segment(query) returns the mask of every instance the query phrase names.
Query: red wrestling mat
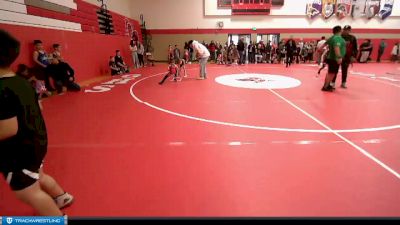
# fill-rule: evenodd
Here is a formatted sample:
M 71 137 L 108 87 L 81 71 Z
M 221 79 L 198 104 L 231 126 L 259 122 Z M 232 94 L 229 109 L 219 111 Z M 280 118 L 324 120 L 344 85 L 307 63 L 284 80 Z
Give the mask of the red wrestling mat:
M 337 82 L 337 90 L 333 93 L 321 92 L 324 76 L 316 77 L 317 68 L 312 65 L 294 65 L 288 69 L 281 65 L 264 64 L 234 67 L 208 65 L 208 80 L 196 80 L 199 65 L 188 66 L 189 78 L 177 83 L 167 80 L 163 86 L 158 85 L 168 65 L 160 65 L 133 71 L 141 77 L 111 80 L 86 89 L 86 93 L 71 93 L 46 100 L 44 112 L 49 134 L 49 148 L 44 169 L 52 175 L 76 198 L 76 203 L 65 211 L 70 216 L 131 216 L 138 217 L 189 216 L 194 217 L 213 216 L 234 217 L 239 216 L 284 217 L 311 216 L 353 217 L 400 216 L 400 104 L 400 72 L 398 64 L 371 64 L 355 64 L 348 78 L 348 89 L 339 89 L 341 78 Z M 3 180 L 0 184 L 0 215 L 33 215 L 32 210 L 16 200 Z M 280 89 L 266 88 L 275 85 L 283 87 L 289 84 L 295 87 Z M 236 85 L 249 87 L 239 89 Z

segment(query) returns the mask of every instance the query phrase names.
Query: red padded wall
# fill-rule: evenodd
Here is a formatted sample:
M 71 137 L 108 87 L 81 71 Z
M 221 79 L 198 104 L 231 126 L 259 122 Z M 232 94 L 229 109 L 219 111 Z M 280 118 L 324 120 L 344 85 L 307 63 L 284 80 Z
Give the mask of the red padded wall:
M 53 43 L 60 43 L 63 47 L 63 56 L 71 65 L 75 70 L 78 82 L 94 78 L 95 77 L 109 73 L 108 66 L 108 61 L 110 56 L 115 54 L 115 50 L 117 49 L 121 50 L 122 55 L 128 65 L 132 65 L 131 58 L 128 47 L 130 40 L 130 38 L 126 36 L 110 35 L 105 35 L 88 32 L 73 32 L 23 26 L 0 24 L 0 29 L 4 29 L 12 34 L 21 41 L 21 53 L 17 60 L 13 65 L 14 70 L 19 63 L 23 63 L 29 65 L 33 65 L 32 55 L 33 49 L 33 40 L 38 39 L 43 41 L 45 48 L 48 53 L 51 52 L 51 47 Z

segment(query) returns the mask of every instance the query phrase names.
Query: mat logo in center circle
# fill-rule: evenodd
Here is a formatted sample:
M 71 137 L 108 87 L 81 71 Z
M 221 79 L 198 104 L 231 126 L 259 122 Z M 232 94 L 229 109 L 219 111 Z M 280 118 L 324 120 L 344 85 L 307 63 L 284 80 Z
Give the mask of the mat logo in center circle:
M 294 78 L 280 75 L 263 74 L 251 73 L 246 73 L 242 74 L 237 74 L 225 75 L 215 78 L 215 81 L 220 84 L 232 87 L 240 88 L 257 89 L 280 89 L 293 88 L 297 87 L 301 85 L 301 81 Z
M 257 83 L 265 82 L 265 80 L 257 77 L 248 77 L 250 78 L 238 79 L 236 80 L 241 81 L 245 81 L 243 82 L 249 81 Z

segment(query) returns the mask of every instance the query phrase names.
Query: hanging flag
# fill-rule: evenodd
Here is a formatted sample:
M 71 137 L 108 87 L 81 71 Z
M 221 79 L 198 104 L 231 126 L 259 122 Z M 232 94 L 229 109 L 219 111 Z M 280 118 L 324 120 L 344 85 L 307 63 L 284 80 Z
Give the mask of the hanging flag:
M 366 5 L 365 12 L 368 19 L 370 19 L 374 17 L 379 13 L 380 7 L 380 0 L 367 0 Z
M 351 14 L 353 18 L 358 18 L 363 17 L 365 16 L 366 0 L 353 0 L 352 5 L 352 14 Z
M 336 0 L 323 0 L 322 5 L 323 5 L 322 14 L 325 19 L 329 19 L 333 14 L 334 16 L 336 4 Z
M 350 0 L 337 0 L 336 11 L 336 16 L 340 19 L 342 19 L 351 14 L 352 1 Z
M 306 9 L 306 14 L 309 18 L 313 19 L 319 15 L 321 14 L 322 10 L 322 1 L 320 0 L 314 0 L 313 3 L 311 3 L 307 4 Z
M 392 12 L 393 8 L 394 0 L 385 0 L 382 8 L 379 13 L 378 16 L 383 20 L 390 16 Z

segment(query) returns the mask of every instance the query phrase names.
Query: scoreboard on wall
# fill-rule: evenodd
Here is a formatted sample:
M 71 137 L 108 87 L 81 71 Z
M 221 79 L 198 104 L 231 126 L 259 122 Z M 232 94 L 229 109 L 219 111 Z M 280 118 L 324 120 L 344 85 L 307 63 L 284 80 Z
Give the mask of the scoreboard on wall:
M 284 0 L 217 0 L 218 2 L 218 7 L 223 8 L 231 8 L 232 10 L 232 15 L 268 15 L 270 14 L 271 6 L 281 6 L 284 4 Z

